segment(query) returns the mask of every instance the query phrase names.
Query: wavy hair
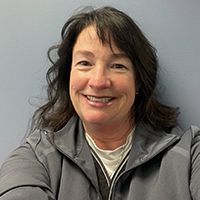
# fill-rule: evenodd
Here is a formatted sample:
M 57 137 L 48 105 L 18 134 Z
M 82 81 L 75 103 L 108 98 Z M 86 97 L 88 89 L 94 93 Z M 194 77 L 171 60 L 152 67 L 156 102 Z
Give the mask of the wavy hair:
M 72 116 L 76 114 L 71 102 L 69 92 L 69 83 L 73 48 L 77 38 L 83 29 L 90 25 L 95 25 L 97 34 L 102 43 L 109 43 L 111 47 L 111 39 L 113 40 L 117 47 L 127 54 L 133 64 L 136 77 L 137 89 L 138 93 L 131 111 L 132 116 L 136 123 L 141 122 L 141 121 L 157 130 L 163 130 L 168 132 L 177 125 L 177 120 L 178 112 L 177 108 L 170 107 L 159 102 L 155 96 L 155 89 L 157 81 L 157 77 L 158 63 L 155 49 L 144 35 L 136 24 L 128 15 L 121 11 L 111 7 L 103 7 L 103 8 L 84 10 L 72 16 L 64 25 L 61 32 L 61 40 L 60 44 L 49 49 L 48 53 L 48 57 L 52 64 L 52 65 L 47 72 L 46 77 L 48 85 L 47 92 L 48 101 L 36 110 L 32 119 L 32 129 L 49 127 L 55 131 L 58 130 L 64 126 Z M 51 51 L 56 50 L 58 57 L 55 62 L 51 57 Z

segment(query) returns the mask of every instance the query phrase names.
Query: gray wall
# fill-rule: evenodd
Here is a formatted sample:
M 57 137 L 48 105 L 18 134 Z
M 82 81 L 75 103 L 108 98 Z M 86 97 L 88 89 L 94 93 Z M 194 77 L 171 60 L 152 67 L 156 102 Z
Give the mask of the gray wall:
M 79 7 L 89 5 L 97 6 L 106 5 L 112 5 L 126 12 L 133 17 L 152 42 L 157 47 L 160 65 L 160 82 L 161 97 L 163 101 L 172 105 L 178 105 L 181 109 L 180 123 L 183 128 L 187 128 L 191 123 L 200 126 L 200 108 L 199 104 L 200 100 L 200 81 L 199 77 L 200 73 L 200 41 L 198 36 L 200 35 L 200 25 L 199 27 L 200 16 L 199 12 L 200 4 L 199 0 L 131 0 L 116 1 L 112 0 L 103 1 L 97 0 L 32 0 L 0 0 L 0 95 L 0 123 L 1 129 L 0 136 L 0 163 L 7 157 L 10 151 L 17 147 L 26 132 L 28 122 L 32 114 L 36 107 L 32 105 L 40 101 L 33 97 L 40 97 L 45 93 L 42 88 L 45 84 L 45 73 L 49 65 L 46 56 L 47 48 L 60 39 L 60 29 L 67 18 Z

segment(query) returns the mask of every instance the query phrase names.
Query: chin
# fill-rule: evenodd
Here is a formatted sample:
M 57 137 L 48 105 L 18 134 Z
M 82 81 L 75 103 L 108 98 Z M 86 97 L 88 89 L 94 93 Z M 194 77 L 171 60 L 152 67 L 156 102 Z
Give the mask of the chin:
M 87 123 L 94 124 L 104 124 L 107 122 L 105 121 L 109 121 L 104 118 L 106 117 L 100 116 L 102 117 L 98 116 L 100 117 L 97 116 L 93 117 L 95 116 L 91 117 L 86 117 L 81 120 Z

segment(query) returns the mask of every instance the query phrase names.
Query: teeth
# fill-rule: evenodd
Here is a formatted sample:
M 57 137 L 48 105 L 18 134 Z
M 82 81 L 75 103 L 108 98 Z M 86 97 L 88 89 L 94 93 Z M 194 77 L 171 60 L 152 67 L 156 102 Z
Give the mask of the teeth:
M 111 101 L 112 98 L 108 97 L 102 97 L 102 98 L 91 96 L 87 96 L 87 98 L 91 101 L 95 102 L 108 103 L 110 101 Z

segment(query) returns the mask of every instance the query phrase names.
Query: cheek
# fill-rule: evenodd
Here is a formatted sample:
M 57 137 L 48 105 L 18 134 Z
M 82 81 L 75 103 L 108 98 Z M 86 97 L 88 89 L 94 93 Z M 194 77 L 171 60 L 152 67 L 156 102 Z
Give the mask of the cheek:
M 131 78 L 127 78 L 129 79 L 125 79 L 117 82 L 119 83 L 116 86 L 117 90 L 122 94 L 125 99 L 127 107 L 132 107 L 133 103 L 134 104 L 136 92 L 135 81 Z
M 135 86 L 135 81 L 130 78 L 126 78 L 126 79 L 121 78 L 116 82 L 115 87 L 118 89 L 116 90 L 123 92 L 121 93 L 126 93 L 126 94 L 131 96 L 135 96 L 136 87 Z
M 78 93 L 79 89 L 79 83 L 76 78 L 77 77 L 71 74 L 70 79 L 69 88 L 70 98 L 73 105 L 76 111 L 77 103 L 78 99 L 76 94 Z
M 70 91 L 70 96 L 74 95 L 79 91 L 81 91 L 84 87 L 85 86 L 84 81 L 80 76 L 78 73 L 72 71 L 70 75 L 70 85 L 69 83 Z
M 76 81 L 77 83 L 76 78 L 76 77 L 74 73 L 72 72 L 71 71 L 70 78 L 70 82 L 69 87 L 71 99 L 73 96 L 74 92 L 78 91 L 77 90 Z
M 75 95 L 78 91 L 78 89 L 79 91 L 78 86 L 75 81 L 71 80 L 70 83 L 70 95 L 72 102 L 73 100 Z

